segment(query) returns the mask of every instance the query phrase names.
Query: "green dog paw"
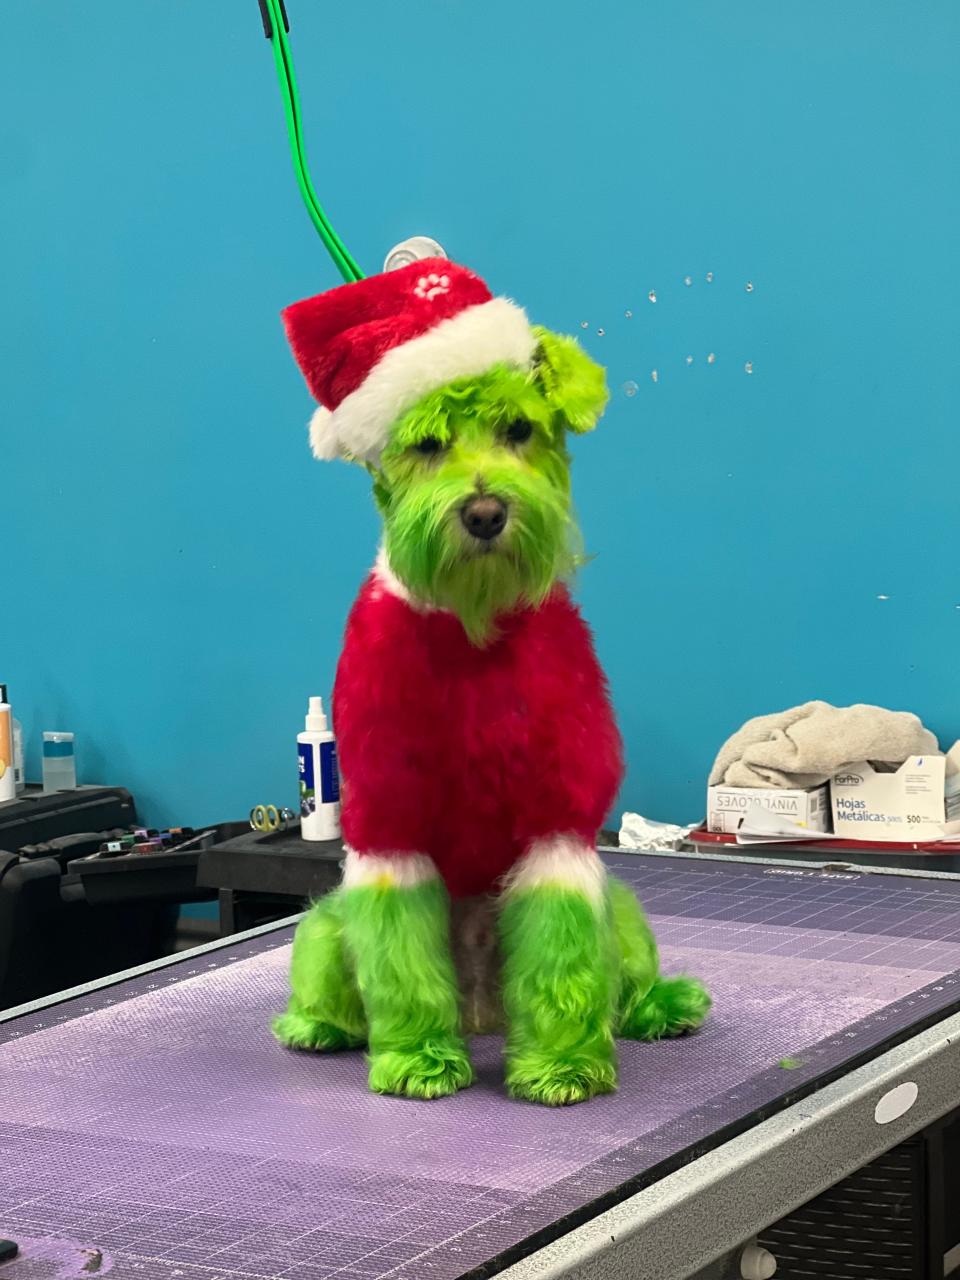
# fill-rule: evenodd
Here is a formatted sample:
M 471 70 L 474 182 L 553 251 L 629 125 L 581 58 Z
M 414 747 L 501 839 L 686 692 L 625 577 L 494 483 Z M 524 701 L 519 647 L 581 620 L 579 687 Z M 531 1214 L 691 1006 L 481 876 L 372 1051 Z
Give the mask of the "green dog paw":
M 455 1044 L 430 1044 L 408 1051 L 385 1051 L 372 1055 L 370 1062 L 369 1085 L 374 1092 L 423 1099 L 431 1099 L 450 1095 L 472 1083 L 474 1077 L 472 1066 L 463 1046 Z
M 706 1018 L 711 1006 L 711 998 L 702 983 L 695 979 L 686 977 L 659 978 L 644 998 L 624 1014 L 618 1033 L 625 1038 L 648 1041 L 685 1034 L 698 1028 Z
M 288 1048 L 321 1052 L 330 1052 L 361 1047 L 363 1041 L 332 1025 L 301 1012 L 289 1011 L 273 1020 L 272 1026 L 273 1034 L 278 1041 Z
M 511 1096 L 552 1106 L 572 1105 L 598 1095 L 613 1092 L 617 1086 L 616 1066 L 612 1061 L 605 1059 L 583 1059 L 571 1062 L 538 1059 L 514 1061 L 508 1065 L 507 1086 Z

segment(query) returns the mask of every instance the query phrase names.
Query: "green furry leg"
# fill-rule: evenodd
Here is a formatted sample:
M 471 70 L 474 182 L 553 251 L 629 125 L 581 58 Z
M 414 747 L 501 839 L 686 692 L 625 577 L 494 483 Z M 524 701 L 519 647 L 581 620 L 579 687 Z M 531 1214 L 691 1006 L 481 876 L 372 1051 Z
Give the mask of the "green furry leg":
M 704 1021 L 711 1004 L 710 996 L 698 980 L 686 977 L 659 977 L 659 960 L 656 943 L 648 922 L 633 892 L 619 880 L 609 878 L 609 895 L 615 933 L 620 953 L 620 983 L 617 1034 L 628 1039 L 649 1040 L 678 1035 L 696 1028 Z
M 273 1033 L 279 1041 L 290 1048 L 321 1051 L 330 1051 L 360 1047 L 366 1040 L 365 1018 L 355 979 L 348 962 L 344 947 L 341 892 L 337 890 L 317 902 L 298 926 L 293 945 L 291 965 L 291 996 L 286 1013 L 273 1020 Z
M 448 903 L 445 889 L 437 878 L 413 887 L 400 887 L 387 883 L 352 888 L 343 892 L 345 929 L 351 953 L 355 956 L 358 980 L 369 1026 L 369 1083 L 372 1091 L 427 1099 L 447 1095 L 472 1083 L 473 1072 L 460 1030 L 459 1000 L 449 942 Z
M 512 1095 L 552 1105 L 570 1104 L 616 1089 L 615 1047 L 612 1031 L 615 988 L 615 958 L 608 916 L 577 891 L 554 885 L 507 890 L 500 919 L 503 948 L 503 994 L 507 1025 L 507 1085 Z

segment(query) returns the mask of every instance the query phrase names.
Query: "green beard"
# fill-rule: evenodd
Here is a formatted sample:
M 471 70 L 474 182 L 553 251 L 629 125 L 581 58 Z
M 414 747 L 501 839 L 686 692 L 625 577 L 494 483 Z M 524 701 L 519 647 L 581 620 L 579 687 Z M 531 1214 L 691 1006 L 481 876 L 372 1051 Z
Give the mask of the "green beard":
M 405 555 L 388 535 L 387 553 L 391 568 L 415 598 L 450 611 L 456 615 L 473 645 L 485 646 L 498 635 L 496 617 L 522 606 L 536 606 L 543 602 L 558 579 L 571 575 L 578 560 L 571 548 L 550 556 L 539 548 L 532 559 L 506 547 L 476 552 L 452 547 L 450 556 Z
M 418 489 L 397 503 L 386 524 L 386 551 L 392 570 L 415 598 L 455 613 L 473 644 L 484 645 L 496 637 L 496 616 L 524 605 L 540 605 L 557 580 L 572 573 L 578 560 L 576 527 L 570 517 L 567 493 L 540 481 L 532 485 L 522 478 L 492 475 L 488 486 L 508 503 L 509 517 L 505 530 L 494 542 L 483 543 L 471 538 L 460 525 L 459 508 L 474 488 L 455 473 L 425 489 Z

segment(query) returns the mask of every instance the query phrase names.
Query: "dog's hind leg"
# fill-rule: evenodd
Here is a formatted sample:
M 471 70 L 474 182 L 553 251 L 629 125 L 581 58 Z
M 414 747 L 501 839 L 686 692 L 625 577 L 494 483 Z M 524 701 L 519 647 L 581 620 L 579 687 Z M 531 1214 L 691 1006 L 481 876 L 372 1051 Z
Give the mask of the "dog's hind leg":
M 411 854 L 388 856 L 360 855 L 350 851 L 344 873 L 343 902 L 346 939 L 353 958 L 369 1028 L 369 1085 L 375 1092 L 430 1098 L 447 1095 L 472 1083 L 473 1073 L 461 1031 L 459 997 L 450 944 L 449 905 L 446 890 L 430 858 Z
M 366 1021 L 356 981 L 345 950 L 342 891 L 338 889 L 316 902 L 296 929 L 291 960 L 291 995 L 286 1013 L 274 1019 L 273 1030 L 278 1041 L 292 1048 L 327 1051 L 358 1047 L 366 1041 Z
M 500 918 L 503 959 L 503 998 L 507 1024 L 507 1085 L 512 1095 L 552 1105 L 574 1103 L 616 1088 L 616 1066 L 613 1027 L 615 1011 L 617 960 L 605 889 L 606 872 L 594 849 L 571 837 L 562 836 L 536 842 L 513 870 L 504 890 Z
M 704 1021 L 711 1003 L 708 993 L 698 980 L 687 977 L 660 977 L 656 940 L 642 909 L 631 889 L 611 876 L 608 882 L 609 901 L 620 958 L 620 982 L 616 1034 L 628 1039 L 651 1040 L 678 1035 L 696 1028 Z

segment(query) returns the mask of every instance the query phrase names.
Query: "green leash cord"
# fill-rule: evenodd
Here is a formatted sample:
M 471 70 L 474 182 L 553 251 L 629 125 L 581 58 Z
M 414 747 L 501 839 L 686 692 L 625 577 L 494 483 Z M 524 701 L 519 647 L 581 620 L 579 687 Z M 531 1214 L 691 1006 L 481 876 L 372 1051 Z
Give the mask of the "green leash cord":
M 259 0 L 265 36 L 271 41 L 291 147 L 294 169 L 300 191 L 308 212 L 324 244 L 345 282 L 354 282 L 365 278 L 363 273 L 335 231 L 320 203 L 310 177 L 305 154 L 299 100 L 288 34 L 289 26 L 282 0 Z

